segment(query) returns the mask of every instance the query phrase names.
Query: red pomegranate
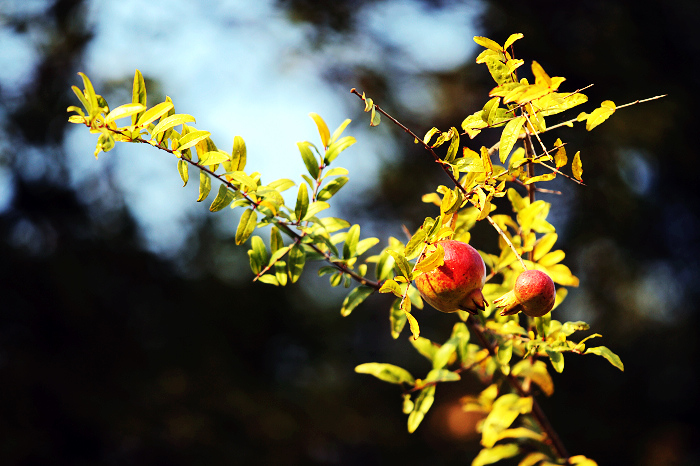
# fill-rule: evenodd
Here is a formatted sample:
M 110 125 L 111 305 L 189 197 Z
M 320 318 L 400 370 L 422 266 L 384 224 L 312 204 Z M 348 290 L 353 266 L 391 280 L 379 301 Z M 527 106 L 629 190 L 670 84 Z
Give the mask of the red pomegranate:
M 531 317 L 540 317 L 545 315 L 552 310 L 556 296 L 555 287 L 551 278 L 545 273 L 538 270 L 528 270 L 523 272 L 517 277 L 514 289 L 494 301 L 494 305 L 505 308 L 501 311 L 501 315 L 511 315 L 522 311 L 527 315 Z
M 453 240 L 444 240 L 437 242 L 444 248 L 444 264 L 428 272 L 419 275 L 415 280 L 415 285 L 423 298 L 426 301 L 436 309 L 447 313 L 462 310 L 474 314 L 479 310 L 483 310 L 487 304 L 481 291 L 485 282 L 486 267 L 483 260 L 477 251 L 468 244 Z

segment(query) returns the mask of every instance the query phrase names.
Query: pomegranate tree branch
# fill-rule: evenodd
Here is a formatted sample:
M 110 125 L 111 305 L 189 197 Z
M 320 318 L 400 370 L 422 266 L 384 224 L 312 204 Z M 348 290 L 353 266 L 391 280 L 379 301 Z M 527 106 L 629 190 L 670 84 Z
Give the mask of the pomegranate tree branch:
M 425 149 L 429 151 L 436 163 L 440 164 L 443 170 L 453 182 L 462 192 L 467 198 L 470 194 L 467 191 L 455 177 L 450 168 L 443 162 L 430 145 L 425 142 L 412 131 L 389 114 L 377 105 L 373 104 L 376 110 L 377 111 L 386 117 L 403 130 L 410 135 L 417 141 L 421 143 Z M 353 87 L 350 92 L 356 95 L 364 101 L 366 98 Z
M 521 397 L 528 397 L 532 396 L 533 403 L 532 410 L 532 415 L 540 427 L 547 435 L 546 441 L 559 458 L 568 459 L 569 455 L 567 450 L 539 404 L 535 398 L 529 390 L 525 390 L 518 378 L 509 373 L 505 376 L 508 382 Z M 474 320 L 471 315 L 467 320 L 467 324 L 470 330 L 477 338 L 483 347 L 486 348 L 490 355 L 495 358 L 497 357 L 497 345 L 490 343 L 485 334 L 485 329 Z

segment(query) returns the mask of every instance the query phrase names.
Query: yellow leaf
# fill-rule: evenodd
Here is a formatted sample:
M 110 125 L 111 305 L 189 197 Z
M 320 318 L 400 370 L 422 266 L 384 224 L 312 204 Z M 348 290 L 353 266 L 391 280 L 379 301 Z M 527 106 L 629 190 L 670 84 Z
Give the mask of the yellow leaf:
M 556 153 L 554 157 L 556 168 L 559 168 L 565 166 L 568 160 L 565 148 L 560 138 L 555 143 L 555 147 L 558 148 Z
M 539 63 L 535 61 L 533 61 L 531 66 L 533 74 L 535 77 L 535 84 L 541 85 L 549 87 L 551 83 L 551 77 L 547 74 Z
M 496 42 L 488 38 L 481 36 L 476 36 L 472 39 L 478 44 L 488 49 L 499 52 L 504 49 Z
M 327 148 L 329 146 L 330 136 L 330 132 L 326 124 L 322 118 L 317 114 L 312 112 L 308 115 L 313 119 L 317 126 L 321 139 L 323 146 Z
M 525 181 L 524 184 L 527 185 L 537 182 L 545 181 L 549 181 L 555 178 L 557 173 L 553 172 L 549 172 L 551 173 L 548 173 L 530 178 Z
M 415 269 L 420 272 L 426 273 L 431 271 L 436 268 L 444 264 L 444 249 L 441 244 L 437 244 L 437 248 L 433 252 L 429 254 L 416 265 Z
M 509 121 L 506 125 L 501 135 L 499 149 L 499 158 L 502 164 L 504 163 L 518 139 L 521 130 L 526 120 L 525 117 L 520 116 Z M 492 168 L 491 170 L 487 170 L 487 172 L 492 172 Z
M 580 157 L 580 151 L 577 151 L 574 157 L 572 164 L 572 171 L 573 175 L 577 180 L 582 181 L 582 163 Z

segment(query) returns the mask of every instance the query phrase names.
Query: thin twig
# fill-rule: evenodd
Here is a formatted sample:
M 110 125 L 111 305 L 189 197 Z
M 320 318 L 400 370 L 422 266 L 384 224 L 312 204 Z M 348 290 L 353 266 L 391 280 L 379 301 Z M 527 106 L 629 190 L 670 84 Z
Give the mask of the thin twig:
M 520 263 L 524 270 L 528 270 L 521 256 L 517 251 L 515 247 L 503 230 L 500 227 L 492 218 L 489 214 L 486 218 L 489 222 L 499 234 L 505 241 L 511 249 Z
M 430 152 L 436 163 L 440 164 L 443 170 L 453 182 L 463 193 L 467 198 L 470 194 L 467 191 L 455 177 L 453 174 L 451 169 L 445 164 L 431 147 L 412 131 L 389 114 L 377 105 L 374 104 L 375 109 L 390 120 L 396 125 L 402 129 L 416 140 L 420 142 L 424 148 Z M 353 87 L 350 92 L 356 95 L 365 102 L 365 98 Z

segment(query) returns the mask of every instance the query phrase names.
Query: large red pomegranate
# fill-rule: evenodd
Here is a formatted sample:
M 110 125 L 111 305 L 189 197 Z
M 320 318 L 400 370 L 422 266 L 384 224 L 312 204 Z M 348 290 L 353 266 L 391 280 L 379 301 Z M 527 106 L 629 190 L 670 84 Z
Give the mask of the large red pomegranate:
M 438 242 L 444 250 L 444 264 L 426 273 L 419 275 L 415 281 L 416 287 L 425 301 L 438 310 L 447 313 L 462 310 L 474 314 L 479 310 L 483 310 L 487 304 L 481 291 L 484 285 L 486 269 L 483 259 L 474 248 L 463 242 L 452 240 L 444 240 Z
M 495 305 L 504 307 L 500 315 L 511 315 L 522 311 L 527 315 L 531 317 L 540 317 L 545 315 L 552 310 L 555 302 L 556 295 L 554 283 L 550 277 L 544 272 L 537 270 L 528 270 L 521 273 L 517 278 L 515 284 L 514 289 L 494 301 Z

